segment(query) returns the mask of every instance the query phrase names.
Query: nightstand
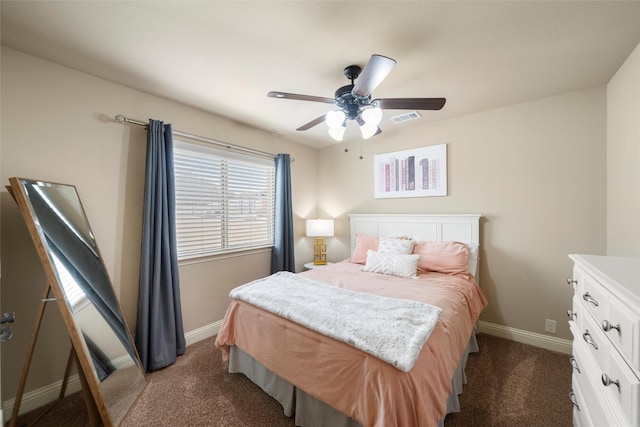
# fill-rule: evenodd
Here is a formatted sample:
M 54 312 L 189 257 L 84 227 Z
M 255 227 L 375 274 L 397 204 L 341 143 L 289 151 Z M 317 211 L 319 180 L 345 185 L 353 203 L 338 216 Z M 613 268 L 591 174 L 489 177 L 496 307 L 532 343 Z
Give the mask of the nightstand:
M 312 270 L 316 268 L 320 268 L 326 266 L 324 265 L 316 265 L 312 262 L 307 262 L 309 263 L 305 263 L 304 266 L 305 270 Z M 331 265 L 334 263 L 329 262 L 328 261 L 326 265 Z

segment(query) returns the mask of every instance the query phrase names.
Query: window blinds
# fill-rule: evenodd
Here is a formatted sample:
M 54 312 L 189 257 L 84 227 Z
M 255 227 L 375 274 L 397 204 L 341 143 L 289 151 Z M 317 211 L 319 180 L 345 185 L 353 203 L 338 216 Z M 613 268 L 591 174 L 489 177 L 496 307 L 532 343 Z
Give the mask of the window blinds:
M 275 166 L 272 159 L 265 159 L 221 150 L 195 143 L 183 141 L 174 141 L 174 159 L 176 198 L 176 225 L 179 260 L 241 250 L 273 246 L 274 232 Z

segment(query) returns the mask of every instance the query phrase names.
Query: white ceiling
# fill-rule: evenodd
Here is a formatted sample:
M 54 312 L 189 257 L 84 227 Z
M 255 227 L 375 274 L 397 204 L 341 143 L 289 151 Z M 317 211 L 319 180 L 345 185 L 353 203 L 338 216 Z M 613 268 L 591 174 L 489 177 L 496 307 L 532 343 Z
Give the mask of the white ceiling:
M 266 93 L 273 90 L 333 98 L 336 89 L 349 83 L 342 70 L 351 63 L 364 66 L 373 52 L 390 57 L 399 63 L 374 92 L 372 97 L 446 97 L 448 102 L 441 111 L 422 111 L 422 119 L 397 125 L 387 119 L 406 111 L 387 110 L 381 126 L 386 135 L 404 127 L 518 103 L 606 83 L 640 41 L 640 1 L 188 1 L 1 1 L 1 44 L 136 89 L 194 106 L 318 148 L 332 143 L 323 124 L 302 133 L 295 129 L 335 107 L 328 104 L 267 98 Z M 349 124 L 345 139 L 360 137 L 354 124 Z M 113 114 L 127 113 L 126 106 Z

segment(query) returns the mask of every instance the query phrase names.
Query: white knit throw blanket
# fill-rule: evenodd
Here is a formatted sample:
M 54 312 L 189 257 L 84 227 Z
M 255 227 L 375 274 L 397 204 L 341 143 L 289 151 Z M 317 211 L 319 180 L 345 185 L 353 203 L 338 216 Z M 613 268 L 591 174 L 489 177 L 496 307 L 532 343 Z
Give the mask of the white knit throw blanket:
M 422 302 L 386 297 L 344 289 L 314 281 L 289 272 L 280 272 L 235 288 L 230 293 L 231 298 L 241 300 L 302 325 L 310 329 L 335 339 L 349 344 L 384 361 L 405 372 L 411 370 L 424 344 L 428 339 L 440 316 L 442 309 Z

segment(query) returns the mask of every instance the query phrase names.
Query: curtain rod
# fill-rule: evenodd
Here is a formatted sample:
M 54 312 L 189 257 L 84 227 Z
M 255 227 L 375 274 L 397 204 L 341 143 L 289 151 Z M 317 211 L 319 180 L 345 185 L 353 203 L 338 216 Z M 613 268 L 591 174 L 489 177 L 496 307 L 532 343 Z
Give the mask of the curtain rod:
M 201 136 L 176 130 L 172 130 L 172 133 L 176 135 L 220 146 L 228 149 L 232 149 L 266 157 L 276 158 L 277 154 L 270 153 L 241 146 L 224 142 Z M 120 123 L 132 124 L 148 128 L 148 123 L 128 118 L 123 115 L 116 115 L 115 120 Z

